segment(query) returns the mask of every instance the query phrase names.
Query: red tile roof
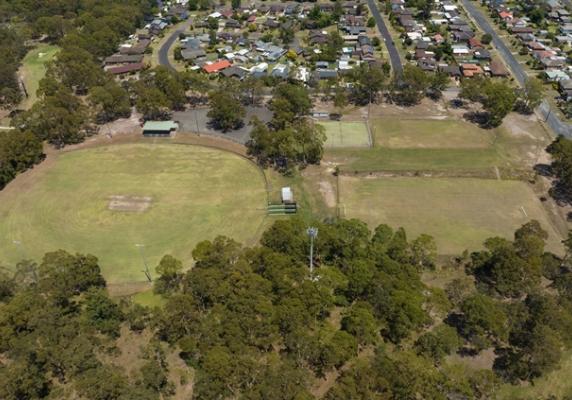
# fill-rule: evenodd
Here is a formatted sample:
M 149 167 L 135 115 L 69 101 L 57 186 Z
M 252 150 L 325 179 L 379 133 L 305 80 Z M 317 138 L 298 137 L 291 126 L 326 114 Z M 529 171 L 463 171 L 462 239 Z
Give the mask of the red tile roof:
M 465 77 L 471 77 L 478 74 L 482 74 L 483 72 L 482 68 L 479 66 L 475 64 L 461 64 L 461 68 L 462 72 Z
M 203 66 L 203 70 L 208 73 L 213 73 L 218 72 L 222 70 L 231 66 L 231 63 L 227 60 L 220 60 L 220 61 L 210 64 L 206 64 Z
M 503 19 L 512 19 L 513 17 L 512 13 L 506 11 L 502 11 L 499 13 L 499 17 Z
M 478 48 L 478 47 L 482 48 L 483 46 L 481 42 L 476 38 L 473 37 L 468 40 L 468 43 L 471 48 Z

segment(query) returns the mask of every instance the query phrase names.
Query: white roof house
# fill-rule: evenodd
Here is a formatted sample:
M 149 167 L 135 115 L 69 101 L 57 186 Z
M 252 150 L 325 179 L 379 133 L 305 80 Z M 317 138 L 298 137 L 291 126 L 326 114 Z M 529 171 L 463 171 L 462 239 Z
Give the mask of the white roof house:
M 297 79 L 303 82 L 307 82 L 309 80 L 310 74 L 307 69 L 307 68 L 302 66 L 298 68 L 296 75 L 296 79 Z
M 453 46 L 452 48 L 454 56 L 455 55 L 466 55 L 470 53 L 470 50 L 465 46 Z
M 264 72 L 268 70 L 268 63 L 263 62 L 261 63 L 256 65 L 251 68 L 251 72 Z

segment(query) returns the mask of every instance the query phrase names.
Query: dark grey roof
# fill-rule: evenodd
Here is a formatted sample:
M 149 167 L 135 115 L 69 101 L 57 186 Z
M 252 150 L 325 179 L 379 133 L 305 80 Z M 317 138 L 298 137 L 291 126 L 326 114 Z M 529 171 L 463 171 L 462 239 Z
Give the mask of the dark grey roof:
M 185 49 L 181 51 L 181 56 L 186 60 L 192 60 L 206 56 L 206 52 L 204 50 L 200 49 L 193 49 L 189 50 Z
M 226 77 L 236 77 L 240 79 L 244 78 L 247 75 L 248 71 L 247 71 L 242 68 L 234 66 L 231 66 L 231 67 L 223 69 L 220 73 Z
M 337 76 L 337 72 L 336 70 L 328 69 L 319 69 L 314 72 L 315 79 L 329 79 L 336 78 Z

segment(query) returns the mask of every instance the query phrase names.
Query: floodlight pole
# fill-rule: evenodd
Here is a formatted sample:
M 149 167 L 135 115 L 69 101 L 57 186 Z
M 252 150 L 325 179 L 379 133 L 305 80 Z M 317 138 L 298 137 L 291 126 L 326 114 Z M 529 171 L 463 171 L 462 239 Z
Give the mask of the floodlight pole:
M 318 228 L 313 227 L 309 227 L 306 232 L 310 238 L 310 255 L 309 262 L 310 274 L 312 277 L 313 273 L 313 267 L 314 269 L 313 262 L 313 254 L 314 240 L 316 236 L 317 238 L 318 232 Z
M 139 251 L 144 264 L 145 268 L 143 271 L 147 278 L 149 282 L 152 282 L 152 280 L 149 269 L 148 265 L 143 252 L 144 244 L 136 244 L 135 246 L 139 248 Z

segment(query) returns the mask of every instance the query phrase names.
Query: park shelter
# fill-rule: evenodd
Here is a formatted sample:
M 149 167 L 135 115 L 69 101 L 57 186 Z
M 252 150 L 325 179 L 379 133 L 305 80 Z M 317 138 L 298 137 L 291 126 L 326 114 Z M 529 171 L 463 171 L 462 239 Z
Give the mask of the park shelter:
M 143 127 L 143 136 L 170 136 L 175 133 L 178 128 L 178 124 L 174 121 L 146 121 Z
M 281 194 L 282 202 L 286 204 L 287 203 L 293 203 L 294 200 L 292 191 L 290 187 L 283 187 L 281 190 Z

